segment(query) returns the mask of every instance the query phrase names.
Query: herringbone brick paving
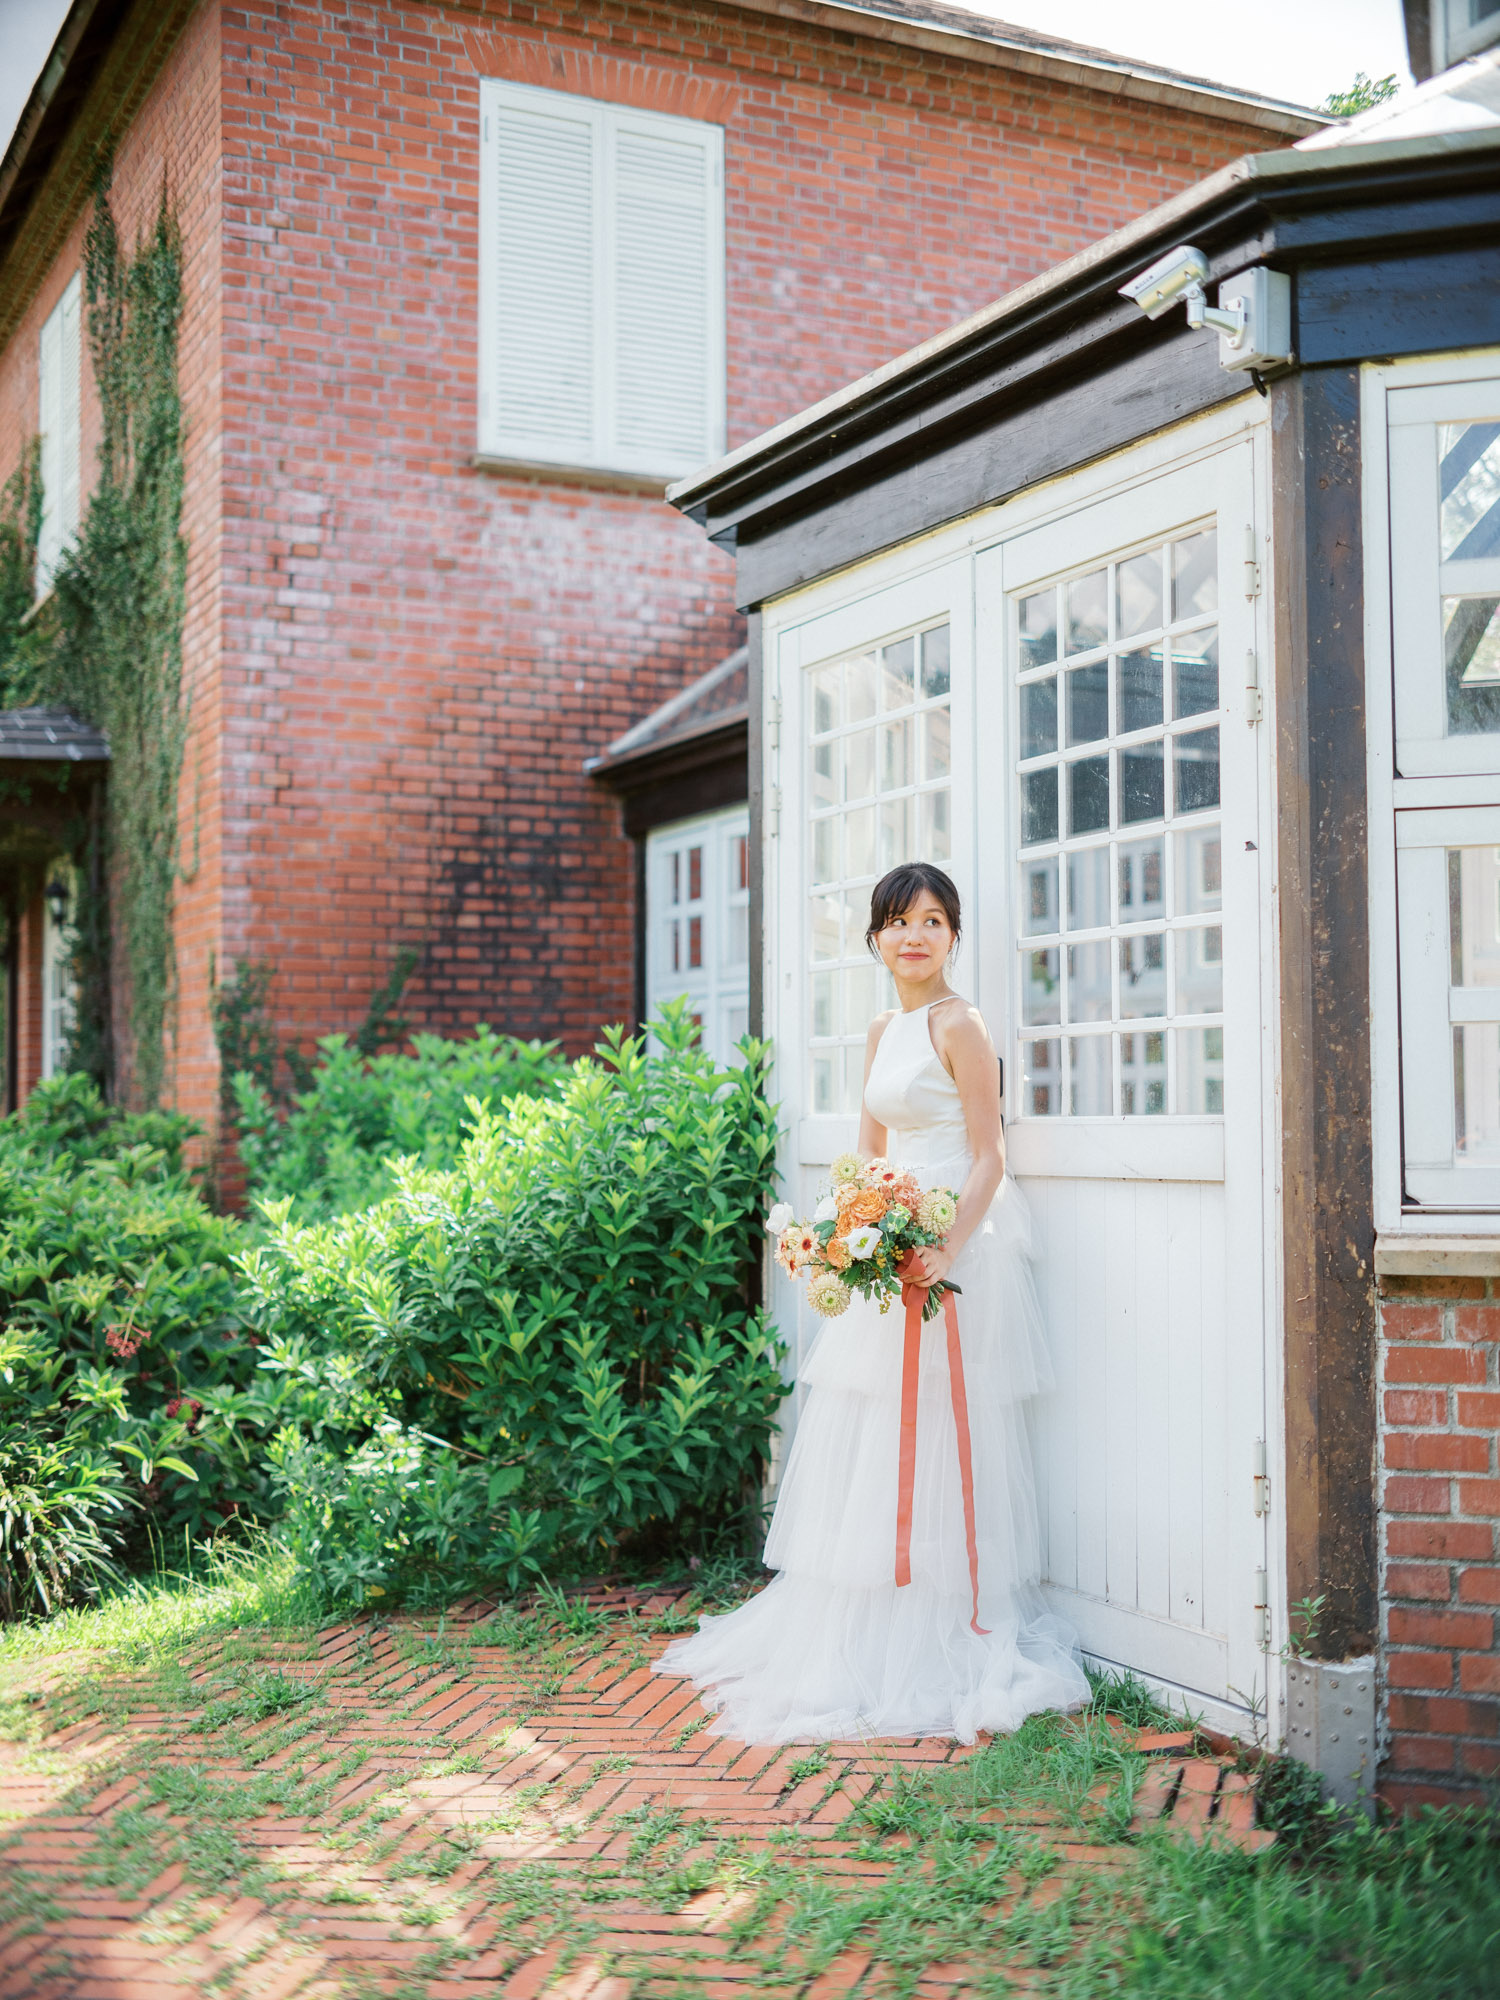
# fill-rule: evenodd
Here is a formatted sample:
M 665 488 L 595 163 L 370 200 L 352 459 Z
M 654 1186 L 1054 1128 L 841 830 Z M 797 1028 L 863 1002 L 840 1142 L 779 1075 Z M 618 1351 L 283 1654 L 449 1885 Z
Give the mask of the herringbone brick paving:
M 854 1945 L 821 1964 L 784 1933 L 786 1882 L 813 1873 L 834 1893 L 887 1878 L 902 1848 L 876 1853 L 848 1823 L 861 1801 L 899 1770 L 963 1759 L 962 1747 L 931 1741 L 759 1749 L 710 1734 L 694 1690 L 648 1671 L 666 1631 L 685 1624 L 670 1595 L 599 1590 L 544 1647 L 503 1621 L 488 1644 L 487 1607 L 471 1602 L 437 1622 L 364 1621 L 282 1639 L 254 1633 L 206 1643 L 163 1681 L 87 1679 L 65 1658 L 37 1667 L 26 1695 L 36 1726 L 25 1743 L 0 1744 L 0 1994 L 7 2000 L 177 2000 L 187 1990 L 259 2000 L 323 2000 L 378 1993 L 428 2000 L 626 2000 L 626 1996 L 873 1995 L 883 1991 L 881 1965 Z M 1195 1758 L 1188 1735 L 1160 1739 L 1138 1807 L 1255 1843 L 1248 1783 L 1222 1760 Z M 1045 1905 L 1074 1863 L 1110 1868 L 1123 1853 L 1036 1813 L 1025 1829 L 1050 1855 L 1013 1893 Z M 916 1989 L 923 2000 L 970 1991 L 971 1968 L 952 1962 L 926 1966 Z

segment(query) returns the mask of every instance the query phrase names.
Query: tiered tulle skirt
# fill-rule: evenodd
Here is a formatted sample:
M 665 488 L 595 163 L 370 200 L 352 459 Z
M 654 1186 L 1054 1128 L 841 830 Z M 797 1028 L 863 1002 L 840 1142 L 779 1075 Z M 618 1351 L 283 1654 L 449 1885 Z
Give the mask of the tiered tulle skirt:
M 1024 1405 L 1050 1384 L 1029 1259 L 1029 1220 L 1020 1191 L 1008 1179 L 954 1268 L 972 1438 L 982 1637 L 974 1632 L 960 1477 L 943 1320 L 923 1326 L 910 1585 L 893 1582 L 903 1315 L 854 1299 L 847 1313 L 823 1326 L 799 1375 L 807 1393 L 778 1496 L 764 1559 L 779 1574 L 760 1594 L 729 1614 L 702 1619 L 697 1633 L 669 1646 L 654 1671 L 689 1678 L 704 1691 L 718 1732 L 756 1743 L 937 1736 L 972 1742 L 980 1731 L 1009 1732 L 1036 1711 L 1076 1707 L 1088 1694 L 1070 1631 L 1042 1608 L 1036 1502 Z

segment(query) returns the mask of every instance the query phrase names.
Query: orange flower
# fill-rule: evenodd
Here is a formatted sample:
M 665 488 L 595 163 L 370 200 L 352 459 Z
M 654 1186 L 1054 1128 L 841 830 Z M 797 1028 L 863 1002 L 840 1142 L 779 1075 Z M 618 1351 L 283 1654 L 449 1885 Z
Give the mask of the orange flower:
M 840 1222 L 851 1226 L 872 1225 L 878 1223 L 884 1215 L 889 1205 L 888 1195 L 880 1189 L 857 1190 L 845 1209 L 841 1205 Z
M 834 1235 L 825 1246 L 824 1255 L 827 1262 L 834 1270 L 841 1271 L 848 1268 L 852 1260 L 846 1241 L 842 1236 Z

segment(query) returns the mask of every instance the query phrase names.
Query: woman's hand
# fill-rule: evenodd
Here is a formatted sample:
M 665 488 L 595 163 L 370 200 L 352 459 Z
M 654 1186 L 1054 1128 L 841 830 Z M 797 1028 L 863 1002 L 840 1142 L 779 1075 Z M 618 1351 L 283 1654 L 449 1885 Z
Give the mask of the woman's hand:
M 913 1251 L 911 1265 L 903 1275 L 903 1281 L 926 1288 L 948 1279 L 955 1260 L 955 1254 L 946 1247 L 930 1246 Z

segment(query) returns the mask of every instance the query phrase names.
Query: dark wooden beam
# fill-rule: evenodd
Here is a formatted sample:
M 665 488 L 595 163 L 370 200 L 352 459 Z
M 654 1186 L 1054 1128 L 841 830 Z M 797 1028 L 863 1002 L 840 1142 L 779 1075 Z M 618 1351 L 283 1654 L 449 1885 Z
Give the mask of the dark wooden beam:
M 1375 1467 L 1376 1322 L 1373 1200 L 1359 374 L 1353 367 L 1304 371 L 1272 385 L 1272 500 L 1275 573 L 1278 866 L 1286 1453 L 1283 1482 L 1289 1600 L 1326 1599 L 1310 1650 L 1319 1657 L 1344 1659 L 1373 1649 L 1377 1635 Z

